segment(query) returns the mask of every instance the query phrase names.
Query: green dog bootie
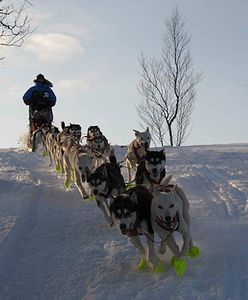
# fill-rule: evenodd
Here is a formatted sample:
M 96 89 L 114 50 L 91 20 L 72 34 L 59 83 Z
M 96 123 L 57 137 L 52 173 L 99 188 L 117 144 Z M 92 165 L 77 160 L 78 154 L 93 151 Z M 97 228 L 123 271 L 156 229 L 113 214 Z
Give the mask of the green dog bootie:
M 184 274 L 186 270 L 186 259 L 184 258 L 180 259 L 176 257 L 172 257 L 171 261 L 171 265 L 175 270 L 177 276 L 181 276 L 184 275 Z
M 137 266 L 138 271 L 139 270 L 143 270 L 148 269 L 149 265 L 148 267 L 148 263 L 143 257 Z
M 93 195 L 89 195 L 91 196 L 88 196 L 86 200 L 90 202 L 95 200 L 95 196 Z
M 64 183 L 65 188 L 68 189 L 70 186 L 71 182 L 70 178 L 68 181 L 67 179 Z
M 159 262 L 154 268 L 153 271 L 156 273 L 161 273 L 165 271 L 165 267 L 163 262 Z
M 56 171 L 56 172 L 61 173 L 62 171 L 62 169 L 60 165 L 56 165 L 56 169 L 55 167 Z
M 189 251 L 188 255 L 192 258 L 196 258 L 201 255 L 200 249 L 198 247 L 194 246 L 192 246 Z

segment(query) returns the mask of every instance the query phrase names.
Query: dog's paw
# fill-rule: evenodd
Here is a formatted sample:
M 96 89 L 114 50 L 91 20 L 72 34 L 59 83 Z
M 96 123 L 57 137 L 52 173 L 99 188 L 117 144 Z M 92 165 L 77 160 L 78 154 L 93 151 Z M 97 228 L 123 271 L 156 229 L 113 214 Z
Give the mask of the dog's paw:
M 149 268 L 149 265 L 147 261 L 146 261 L 143 257 L 137 266 L 137 269 L 140 270 L 144 270 Z
M 192 258 L 196 258 L 201 255 L 201 252 L 199 248 L 195 246 L 192 246 L 189 251 L 188 253 L 188 257 L 189 256 Z
M 114 221 L 113 223 L 112 221 L 108 223 L 109 227 L 113 227 L 114 225 Z
M 175 270 L 177 276 L 183 276 L 186 270 L 186 260 L 187 259 L 183 258 L 172 257 L 171 261 L 171 265 Z
M 163 262 L 159 262 L 158 264 L 153 267 L 153 271 L 156 273 L 160 273 L 165 271 L 165 267 Z
M 65 188 L 68 189 L 69 189 L 71 182 L 71 180 L 66 180 L 64 183 Z
M 62 173 L 62 169 L 60 165 L 56 165 L 55 169 L 57 173 Z
M 90 195 L 86 198 L 88 199 L 86 200 L 90 202 L 95 200 L 95 196 L 94 195 Z

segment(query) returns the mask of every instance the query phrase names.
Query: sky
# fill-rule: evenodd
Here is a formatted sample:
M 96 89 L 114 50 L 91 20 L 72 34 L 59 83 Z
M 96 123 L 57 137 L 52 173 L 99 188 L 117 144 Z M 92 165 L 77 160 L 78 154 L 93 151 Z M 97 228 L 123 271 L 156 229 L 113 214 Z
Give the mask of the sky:
M 0 300 L 55 300 L 155 300 L 159 299 L 174 300 L 188 299 L 193 300 L 248 300 L 248 262 L 247 257 L 248 241 L 247 236 L 248 214 L 248 144 L 236 145 L 211 145 L 168 148 L 166 166 L 167 174 L 173 174 L 172 182 L 182 187 L 189 200 L 190 229 L 194 244 L 200 248 L 202 255 L 194 259 L 188 258 L 186 272 L 179 278 L 170 264 L 173 253 L 167 248 L 166 254 L 158 256 L 165 268 L 165 272 L 157 273 L 147 270 L 137 270 L 137 266 L 140 261 L 140 256 L 136 248 L 121 234 L 116 226 L 109 227 L 95 201 L 84 201 L 73 182 L 67 192 L 64 187 L 62 174 L 56 174 L 54 167 L 49 166 L 49 158 L 42 156 L 39 152 L 31 153 L 21 149 L 0 149 Z M 123 147 L 114 147 L 118 161 L 123 159 L 127 149 Z M 179 247 L 183 246 L 181 234 L 174 232 Z M 122 175 L 127 179 L 126 168 L 121 168 Z M 146 247 L 146 239 L 141 235 L 142 244 Z M 156 254 L 160 243 L 154 245 Z M 157 234 L 154 241 L 159 242 Z
M 54 84 L 53 90 L 57 96 L 57 103 L 54 109 L 54 125 L 60 127 L 61 120 L 67 123 L 80 123 L 84 135 L 90 125 L 98 125 L 111 144 L 127 145 L 134 137 L 133 129 L 142 131 L 138 118 L 136 107 L 141 98 L 137 90 L 137 84 L 140 78 L 139 58 L 142 52 L 147 57 L 160 56 L 162 47 L 162 35 L 165 31 L 165 19 L 169 17 L 176 6 L 183 17 L 187 20 L 186 29 L 192 36 L 190 48 L 194 62 L 194 71 L 202 73 L 202 80 L 197 87 L 196 102 L 191 121 L 191 130 L 185 145 L 243 143 L 247 141 L 248 84 L 247 80 L 248 26 L 248 3 L 244 0 L 233 1 L 229 0 L 186 0 L 76 0 L 67 1 L 61 0 L 48 0 L 38 1 L 32 0 L 32 6 L 27 7 L 27 12 L 32 19 L 33 28 L 37 28 L 25 41 L 21 48 L 0 48 L 0 55 L 6 58 L 0 61 L 0 130 L 1 138 L 0 147 L 18 147 L 20 137 L 27 131 L 28 119 L 28 107 L 23 104 L 22 97 L 25 91 L 33 85 L 33 81 L 40 72 Z M 22 1 L 12 1 L 17 4 Z

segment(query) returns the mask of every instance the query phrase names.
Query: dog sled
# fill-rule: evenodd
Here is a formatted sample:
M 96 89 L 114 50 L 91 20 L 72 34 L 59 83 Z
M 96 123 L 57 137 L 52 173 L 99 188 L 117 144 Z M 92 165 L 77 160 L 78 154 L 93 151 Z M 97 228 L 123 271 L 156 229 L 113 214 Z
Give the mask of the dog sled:
M 37 110 L 33 111 L 30 116 L 30 121 L 29 128 L 30 132 L 28 142 L 28 148 L 30 148 L 33 152 L 37 151 L 38 148 L 41 143 L 42 132 L 42 128 L 51 126 L 52 115 L 52 111 L 51 108 L 47 108 L 49 109 L 43 109 L 39 111 Z

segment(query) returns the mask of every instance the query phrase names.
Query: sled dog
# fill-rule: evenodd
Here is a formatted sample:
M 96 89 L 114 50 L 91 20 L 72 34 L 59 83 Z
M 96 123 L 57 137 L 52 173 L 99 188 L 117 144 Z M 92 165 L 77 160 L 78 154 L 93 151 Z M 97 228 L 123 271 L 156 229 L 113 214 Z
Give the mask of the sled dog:
M 103 135 L 99 127 L 95 125 L 96 126 L 92 126 L 88 127 L 87 132 L 87 143 L 88 145 L 88 141 L 90 146 L 91 145 L 90 142 L 96 137 Z
M 140 185 L 133 188 L 123 193 L 112 199 L 110 207 L 110 213 L 114 222 L 114 223 L 122 234 L 127 236 L 130 241 L 137 249 L 141 255 L 141 258 L 145 260 L 152 267 L 156 266 L 159 260 L 154 250 L 154 232 L 152 227 L 151 218 L 151 209 L 152 195 L 145 187 Z M 141 234 L 145 234 L 146 238 L 147 250 L 142 243 L 139 236 Z
M 147 149 L 149 148 L 151 140 L 151 137 L 148 126 L 145 132 L 140 132 L 136 130 L 134 130 L 136 138 L 129 144 L 128 149 L 126 156 L 126 164 L 128 171 L 128 180 L 130 183 L 132 179 L 131 176 L 131 170 L 136 170 L 137 165 L 142 161 L 143 161 L 146 155 Z
M 159 249 L 160 254 L 164 254 L 166 250 L 166 244 L 175 256 L 179 258 L 186 256 L 189 251 L 189 249 L 193 246 L 192 241 L 190 230 L 189 203 L 187 198 L 182 189 L 175 185 L 166 184 L 161 188 L 155 188 L 154 195 L 151 207 L 151 216 L 153 228 L 156 233 L 161 239 L 161 243 Z M 176 230 L 181 233 L 183 239 L 183 243 L 181 251 L 175 241 L 173 234 Z
M 51 166 L 53 162 L 56 166 L 57 162 L 57 158 L 56 154 L 57 150 L 57 135 L 59 134 L 59 130 L 58 127 L 52 126 L 49 131 L 46 135 L 46 139 L 45 141 L 47 150 L 50 160 L 50 166 Z
M 93 156 L 87 152 L 87 148 L 80 145 L 73 135 L 69 135 L 63 138 L 60 145 L 63 151 L 63 162 L 65 173 L 65 179 L 64 183 L 66 188 L 69 188 L 72 181 L 72 172 L 73 172 L 75 183 L 79 191 L 83 198 L 87 198 L 88 196 L 83 186 L 86 178 L 86 168 L 91 170 L 93 166 Z
M 109 207 L 109 198 L 117 195 L 124 191 L 125 184 L 124 179 L 120 171 L 120 168 L 117 163 L 114 153 L 114 149 L 112 147 L 110 157 L 110 163 L 104 163 L 97 168 L 93 173 L 86 167 L 86 174 L 87 182 L 91 191 L 95 196 L 97 203 L 98 207 L 102 210 L 106 219 L 111 226 L 113 222 L 110 216 Z
M 137 184 L 141 184 L 145 186 L 151 191 L 152 191 L 154 185 L 160 185 L 166 174 L 165 167 L 166 160 L 166 156 L 164 152 L 164 150 L 158 151 L 153 151 L 147 150 L 147 152 L 144 160 L 138 165 L 137 170 L 135 176 L 135 183 Z
M 67 126 L 65 126 L 65 122 L 63 121 L 62 120 L 61 125 L 62 130 L 58 136 L 58 139 L 59 141 L 65 137 L 65 136 L 70 135 L 74 136 L 76 141 L 79 143 L 80 142 L 82 133 L 81 132 L 81 126 L 78 124 L 71 124 Z
M 107 139 L 104 135 L 98 135 L 100 136 L 95 136 L 91 141 L 89 146 L 88 147 L 94 156 L 95 165 L 95 169 L 103 163 L 107 163 L 105 162 L 109 161 L 110 146 Z

